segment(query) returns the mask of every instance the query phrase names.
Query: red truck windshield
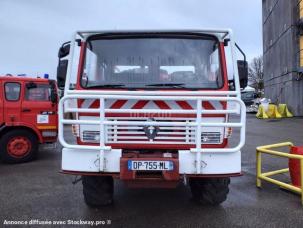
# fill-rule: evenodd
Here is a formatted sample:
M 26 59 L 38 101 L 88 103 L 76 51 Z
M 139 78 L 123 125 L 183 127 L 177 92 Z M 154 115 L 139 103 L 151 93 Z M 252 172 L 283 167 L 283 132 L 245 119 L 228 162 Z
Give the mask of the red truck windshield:
M 192 89 L 196 88 L 209 89 L 217 89 L 223 87 L 223 78 L 221 72 L 219 53 L 219 42 L 215 37 L 209 36 L 201 36 L 193 38 L 189 36 L 181 37 L 132 37 L 98 38 L 88 39 L 86 47 L 85 59 L 81 82 L 82 86 L 86 88 L 161 88 L 187 88 Z

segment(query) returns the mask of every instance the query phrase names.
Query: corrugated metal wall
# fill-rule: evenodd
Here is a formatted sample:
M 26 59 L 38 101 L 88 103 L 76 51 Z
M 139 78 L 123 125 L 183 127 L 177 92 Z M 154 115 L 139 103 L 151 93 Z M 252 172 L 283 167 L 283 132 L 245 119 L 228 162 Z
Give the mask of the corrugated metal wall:
M 264 74 L 265 96 L 269 98 L 274 102 L 287 103 L 291 111 L 297 116 L 303 116 L 303 81 L 297 81 L 298 77 L 297 70 L 299 66 L 299 37 L 296 23 L 299 17 L 298 0 L 262 0 L 263 4 L 263 39 L 264 61 Z

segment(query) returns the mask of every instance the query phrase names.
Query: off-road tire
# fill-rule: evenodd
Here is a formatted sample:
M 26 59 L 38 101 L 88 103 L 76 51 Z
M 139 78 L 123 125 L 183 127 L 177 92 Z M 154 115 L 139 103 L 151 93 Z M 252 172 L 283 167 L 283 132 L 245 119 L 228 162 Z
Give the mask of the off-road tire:
M 190 178 L 189 183 L 194 201 L 204 205 L 218 205 L 225 201 L 229 192 L 229 190 L 230 178 Z
M 6 133 L 0 137 L 0 158 L 3 162 L 12 164 L 15 163 L 22 163 L 31 161 L 35 159 L 37 155 L 38 149 L 39 144 L 36 135 L 31 132 L 27 130 L 21 129 L 15 129 L 17 130 L 12 130 Z M 18 156 L 13 154 L 9 152 L 8 144 L 14 139 L 18 139 L 18 137 L 20 137 L 26 140 L 30 145 L 28 151 L 23 155 Z
M 112 177 L 110 176 L 82 176 L 83 192 L 85 203 L 90 207 L 100 207 L 109 205 L 113 203 L 114 182 Z

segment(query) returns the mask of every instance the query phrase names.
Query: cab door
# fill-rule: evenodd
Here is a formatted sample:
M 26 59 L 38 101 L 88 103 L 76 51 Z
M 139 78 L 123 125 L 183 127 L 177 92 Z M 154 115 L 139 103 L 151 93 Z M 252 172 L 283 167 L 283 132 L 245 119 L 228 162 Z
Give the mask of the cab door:
M 3 121 L 4 121 L 6 125 L 11 126 L 17 124 L 21 122 L 21 106 L 22 88 L 22 84 L 21 82 L 11 81 L 4 81 L 2 82 L 3 90 L 2 96 L 3 102 Z
M 53 103 L 51 100 L 52 89 L 50 84 L 46 82 L 26 82 L 24 88 L 25 92 L 24 93 L 24 98 L 22 102 L 22 107 L 21 111 L 22 119 L 25 122 L 33 124 L 37 128 L 41 131 L 46 130 L 44 131 L 51 130 L 57 130 L 57 103 Z

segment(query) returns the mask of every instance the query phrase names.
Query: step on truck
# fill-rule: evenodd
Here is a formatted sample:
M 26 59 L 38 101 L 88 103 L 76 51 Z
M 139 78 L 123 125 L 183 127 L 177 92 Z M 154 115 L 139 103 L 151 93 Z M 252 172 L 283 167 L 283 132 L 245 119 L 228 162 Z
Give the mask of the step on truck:
M 58 109 L 58 95 L 56 81 L 47 79 L 11 76 L 0 76 L 0 159 L 7 163 L 18 163 L 31 161 L 36 158 L 39 144 L 52 143 L 57 142 L 58 122 L 57 107 Z
M 59 104 L 59 139 L 62 145 L 62 173 L 82 176 L 84 198 L 87 205 L 97 207 L 113 203 L 114 178 L 124 182 L 126 186 L 134 188 L 175 188 L 181 181 L 190 186 L 193 197 L 197 202 L 216 205 L 226 200 L 229 191 L 230 177 L 241 176 L 241 150 L 245 141 L 245 127 L 246 113 L 245 106 L 241 99 L 241 89 L 247 86 L 247 62 L 243 60 L 236 60 L 237 49 L 242 51 L 234 41 L 231 30 L 185 30 L 171 31 L 88 31 L 76 32 L 71 41 L 63 44 L 59 51 L 59 62 L 57 70 L 57 80 L 60 87 L 64 88 L 64 95 Z M 237 132 L 233 140 L 229 140 L 233 129 Z M 72 113 L 73 118 L 65 118 L 66 113 Z M 73 129 L 73 138 L 69 133 Z

